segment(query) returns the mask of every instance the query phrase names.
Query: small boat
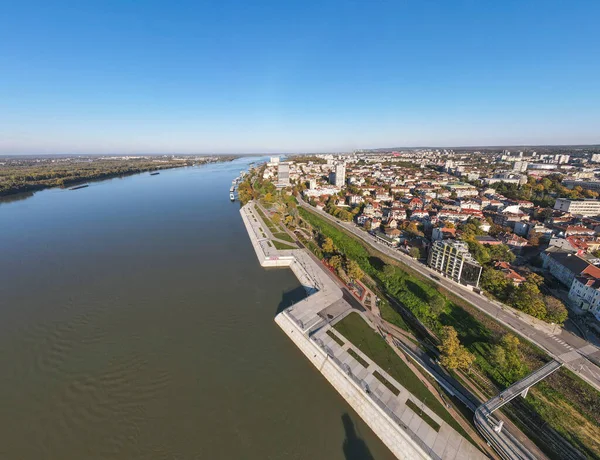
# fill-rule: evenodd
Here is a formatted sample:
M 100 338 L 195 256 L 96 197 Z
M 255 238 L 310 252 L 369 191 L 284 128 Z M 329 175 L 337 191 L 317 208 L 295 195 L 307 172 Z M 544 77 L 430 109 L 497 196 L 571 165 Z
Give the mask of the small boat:
M 230 199 L 232 202 L 235 201 L 235 196 L 233 192 L 231 192 L 230 195 Z
M 158 175 L 161 173 L 159 172 L 153 172 L 149 174 L 152 176 Z
M 76 190 L 84 188 L 89 187 L 89 184 L 85 184 L 77 186 L 76 186 L 69 189 L 70 190 Z

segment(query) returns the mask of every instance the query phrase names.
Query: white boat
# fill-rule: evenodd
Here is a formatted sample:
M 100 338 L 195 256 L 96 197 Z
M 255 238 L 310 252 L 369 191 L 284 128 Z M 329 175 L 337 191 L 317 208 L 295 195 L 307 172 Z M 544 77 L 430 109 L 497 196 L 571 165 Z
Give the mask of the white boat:
M 230 195 L 230 199 L 231 201 L 235 201 L 235 196 L 233 192 L 231 192 Z

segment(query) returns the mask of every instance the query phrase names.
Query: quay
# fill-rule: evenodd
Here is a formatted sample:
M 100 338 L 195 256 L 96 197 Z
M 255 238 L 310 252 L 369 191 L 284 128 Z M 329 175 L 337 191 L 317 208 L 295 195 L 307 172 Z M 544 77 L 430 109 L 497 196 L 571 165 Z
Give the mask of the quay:
M 290 267 L 306 291 L 307 297 L 284 310 L 275 317 L 275 322 L 306 357 L 349 404 L 398 459 L 433 459 L 440 460 L 485 459 L 485 455 L 413 395 L 375 363 L 355 347 L 342 335 L 331 326 L 353 311 L 351 305 L 345 300 L 341 289 L 304 248 L 277 250 L 272 243 L 273 235 L 257 210 L 257 204 L 251 201 L 239 210 L 260 265 L 264 267 Z M 409 401 L 438 426 L 434 428 L 408 406 Z M 398 390 L 395 394 L 375 377 L 374 373 L 379 373 Z M 358 354 L 369 365 L 365 368 L 348 351 Z

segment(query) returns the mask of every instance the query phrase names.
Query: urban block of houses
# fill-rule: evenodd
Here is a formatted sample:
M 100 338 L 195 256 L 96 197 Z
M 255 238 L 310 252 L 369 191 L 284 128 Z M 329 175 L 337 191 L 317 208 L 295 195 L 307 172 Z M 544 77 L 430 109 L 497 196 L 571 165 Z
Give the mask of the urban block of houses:
M 543 262 L 543 268 L 547 269 L 551 274 L 567 287 L 571 287 L 574 281 L 577 276 L 592 276 L 600 279 L 600 269 L 584 258 L 572 252 L 567 252 L 551 247 L 542 254 Z
M 526 281 L 526 278 L 518 274 L 510 265 L 510 264 L 504 261 L 499 261 L 494 264 L 494 268 L 503 272 L 506 278 L 510 280 L 515 286 L 519 286 L 522 283 Z

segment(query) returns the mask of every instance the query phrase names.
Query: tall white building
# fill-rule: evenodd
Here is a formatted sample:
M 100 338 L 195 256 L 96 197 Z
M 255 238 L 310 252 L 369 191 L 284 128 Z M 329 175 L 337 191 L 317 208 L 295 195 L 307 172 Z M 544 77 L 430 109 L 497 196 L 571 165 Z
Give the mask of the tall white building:
M 528 162 L 524 161 L 517 161 L 514 163 L 513 170 L 513 171 L 520 172 L 526 172 L 528 166 Z
M 345 175 L 345 163 L 341 162 L 336 164 L 334 170 L 330 175 L 330 183 L 338 187 L 344 187 L 346 182 Z
M 277 156 L 273 157 L 270 157 L 270 163 L 274 165 L 277 164 L 279 164 L 280 160 L 281 159 Z
M 290 167 L 288 163 L 279 163 L 278 168 L 278 177 L 277 186 L 281 187 L 285 187 L 290 185 Z

